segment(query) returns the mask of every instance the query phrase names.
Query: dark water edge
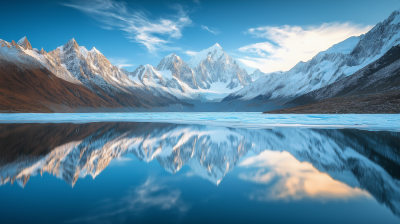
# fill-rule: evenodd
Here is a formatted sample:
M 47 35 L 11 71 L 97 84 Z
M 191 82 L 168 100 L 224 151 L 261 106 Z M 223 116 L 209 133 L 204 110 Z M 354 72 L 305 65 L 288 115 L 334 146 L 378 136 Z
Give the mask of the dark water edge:
M 292 223 L 399 223 L 400 217 L 400 134 L 396 132 L 380 131 L 365 131 L 349 129 L 310 129 L 302 128 L 249 129 L 158 123 L 109 122 L 79 124 L 0 124 L 0 209 L 3 223 L 130 223 L 134 222 L 193 223 L 241 223 L 245 222 Z
M 99 107 L 95 108 L 87 107 L 82 107 L 72 108 L 65 105 L 60 105 L 56 104 L 52 105 L 45 105 L 54 113 L 116 113 L 139 112 L 261 112 L 283 109 L 291 107 L 296 105 L 284 105 L 284 101 L 273 101 L 252 99 L 254 100 L 241 101 L 237 100 L 220 102 L 203 102 L 199 100 L 191 100 L 185 101 L 189 105 L 176 104 L 172 104 L 166 107 L 154 107 L 150 108 L 138 107 L 127 107 L 115 108 Z M 31 111 L 24 111 L 0 110 L 0 113 L 41 113 L 43 112 Z

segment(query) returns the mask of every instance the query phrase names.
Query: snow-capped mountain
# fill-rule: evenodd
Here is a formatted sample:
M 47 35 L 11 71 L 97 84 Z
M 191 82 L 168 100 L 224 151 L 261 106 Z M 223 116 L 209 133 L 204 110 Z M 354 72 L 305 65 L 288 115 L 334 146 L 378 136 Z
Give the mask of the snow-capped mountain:
M 150 65 L 141 65 L 132 73 L 129 76 L 132 80 L 148 88 L 154 88 L 155 93 L 159 89 L 163 89 L 173 95 L 180 99 L 186 100 L 219 101 L 230 93 L 240 89 L 252 81 L 252 80 L 245 70 L 240 68 L 236 61 L 231 57 L 221 48 L 219 44 L 215 45 L 198 53 L 187 63 L 174 53 L 168 55 L 162 59 L 156 68 Z
M 268 99 L 281 101 L 285 102 L 301 95 L 328 85 L 349 76 L 382 56 L 392 47 L 400 43 L 400 11 L 396 10 L 384 21 L 378 24 L 366 34 L 356 37 L 351 37 L 333 46 L 327 50 L 319 53 L 309 61 L 305 62 L 300 62 L 294 67 L 288 71 L 281 74 L 273 73 L 246 86 L 242 89 L 228 96 L 225 100 L 239 99 L 242 100 L 249 100 L 255 98 L 266 100 Z
M 250 74 L 251 77 L 253 81 L 254 81 L 260 78 L 265 77 L 266 77 L 267 74 L 262 72 L 261 71 L 260 69 L 256 69 L 252 74 Z
M 76 79 L 95 92 L 98 91 L 93 85 L 100 87 L 104 91 L 109 94 L 114 94 L 114 92 L 128 92 L 128 88 L 136 85 L 129 80 L 129 78 L 118 67 L 114 66 L 105 58 L 103 54 L 94 47 L 89 51 L 84 47 L 78 45 L 74 38 L 73 38 L 64 45 L 59 47 L 56 49 L 47 53 L 43 52 L 43 55 L 36 51 L 29 52 L 29 50 L 25 50 L 39 60 L 51 70 L 52 68 L 56 74 L 58 69 L 65 68 L 68 72 L 70 76 L 59 76 L 68 81 L 69 77 Z
M 78 85 L 82 85 L 88 88 L 100 97 L 107 101 L 116 101 L 117 107 L 144 107 L 148 108 L 160 106 L 167 106 L 173 104 L 186 104 L 162 89 L 157 90 L 156 94 L 139 84 L 132 81 L 128 76 L 130 73 L 111 64 L 109 60 L 98 50 L 95 48 L 88 50 L 84 47 L 78 45 L 74 38 L 68 41 L 65 45 L 61 46 L 50 52 L 40 51 L 32 47 L 27 38 L 24 37 L 15 45 L 26 54 L 39 62 L 48 69 L 56 76 L 67 81 Z
M 252 77 L 253 82 L 259 79 L 267 76 L 274 73 L 278 73 L 276 74 L 283 73 L 280 71 L 276 72 L 266 73 L 262 72 L 260 69 L 256 69 L 251 75 L 250 73 L 251 79 Z
M 160 71 L 152 66 L 148 64 L 144 65 L 140 65 L 134 72 L 130 72 L 128 76 L 131 80 L 138 84 L 143 88 L 149 89 L 152 94 L 159 96 L 166 92 L 180 99 L 192 99 L 194 94 L 191 88 L 187 85 L 174 76 L 170 70 L 164 70 Z
M 30 43 L 27 39 L 28 38 L 24 37 L 20 39 L 17 43 L 17 44 L 27 50 L 33 50 L 33 49 Z
M 163 58 L 158 65 L 157 68 L 158 71 L 170 71 L 173 77 L 174 77 L 182 82 L 187 84 L 190 88 L 194 89 L 198 89 L 199 88 L 196 82 L 195 78 L 196 76 L 194 72 L 189 66 L 186 62 L 185 62 L 178 56 L 174 53 L 171 54 Z
M 393 47 L 380 58 L 356 72 L 352 75 L 319 89 L 300 96 L 288 102 L 290 104 L 302 105 L 336 97 L 356 96 L 367 95 L 371 96 L 373 94 L 381 93 L 400 89 L 399 82 L 400 84 L 400 44 Z M 362 107 L 366 107 L 365 103 Z M 377 101 L 373 102 L 377 104 Z
M 102 172 L 114 158 L 121 157 L 129 153 L 135 154 L 138 159 L 147 162 L 157 160 L 165 170 L 171 173 L 176 173 L 185 165 L 189 166 L 196 174 L 218 185 L 226 174 L 236 166 L 241 158 L 251 151 L 257 155 L 266 150 L 279 151 L 287 151 L 300 161 L 305 161 L 310 163 L 321 172 L 325 172 L 333 178 L 350 186 L 366 190 L 380 202 L 386 204 L 396 215 L 400 215 L 399 196 L 400 185 L 399 178 L 400 158 L 397 153 L 399 136 L 394 133 L 351 130 L 327 130 L 296 128 L 255 129 L 241 129 L 192 125 L 130 123 L 74 124 L 74 128 L 69 132 L 63 128 L 63 124 L 59 124 L 59 131 L 53 130 L 50 134 L 58 137 L 59 133 L 72 133 L 66 137 L 73 140 L 54 147 L 50 152 L 41 156 L 32 156 L 25 154 L 20 158 L 21 152 L 14 148 L 17 156 L 4 156 L 4 158 L 16 157 L 13 161 L 0 164 L 0 176 L 1 184 L 17 181 L 24 186 L 30 177 L 47 172 L 54 175 L 72 185 L 80 178 L 90 175 L 94 178 Z M 23 142 L 21 150 L 25 150 L 25 146 L 33 144 L 28 138 Z M 47 146 L 40 145 L 44 150 L 48 150 Z M 71 136 L 79 133 L 83 137 Z M 53 144 L 52 140 L 47 144 Z
M 0 91 L 1 99 L 0 110 L 6 112 L 10 111 L 27 112 L 68 112 L 79 111 L 83 108 L 88 108 L 93 111 L 97 108 L 115 108 L 123 106 L 111 98 L 104 96 L 100 97 L 83 85 L 67 81 L 58 77 L 54 74 L 44 65 L 34 58 L 28 55 L 23 47 L 30 48 L 29 42 L 25 38 L 20 42 L 21 46 L 13 41 L 9 43 L 0 39 Z
M 242 87 L 252 82 L 251 78 L 244 69 L 241 69 L 235 60 L 224 51 L 220 45 L 217 43 L 209 48 L 199 52 L 191 59 L 189 60 L 188 65 L 195 71 L 196 75 L 195 79 L 197 83 L 200 87 L 204 89 L 208 89 L 215 83 L 221 82 L 225 84 L 226 88 L 233 89 L 238 87 Z

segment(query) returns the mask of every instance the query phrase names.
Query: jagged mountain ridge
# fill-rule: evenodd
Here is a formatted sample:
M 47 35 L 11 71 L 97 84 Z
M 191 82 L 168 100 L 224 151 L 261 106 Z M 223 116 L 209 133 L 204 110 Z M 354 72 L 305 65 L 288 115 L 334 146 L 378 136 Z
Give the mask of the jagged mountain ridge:
M 241 88 L 246 85 L 252 82 L 251 78 L 244 69 L 241 69 L 235 60 L 226 53 L 218 43 L 213 46 L 198 53 L 187 63 L 174 53 L 168 55 L 162 59 L 156 68 L 150 65 L 141 65 L 133 72 L 128 76 L 135 82 L 140 83 L 149 88 L 157 88 L 162 89 L 181 99 L 187 100 L 218 101 L 230 93 Z M 153 77 L 151 80 L 147 77 Z
M 15 181 L 25 185 L 30 176 L 40 173 L 48 172 L 64 180 L 73 186 L 78 179 L 90 174 L 94 179 L 113 159 L 133 152 L 139 160 L 148 162 L 156 159 L 166 171 L 176 173 L 185 165 L 189 165 L 195 173 L 217 184 L 234 168 L 240 159 L 250 151 L 259 154 L 265 150 L 282 151 L 287 151 L 300 161 L 306 161 L 310 163 L 320 171 L 327 173 L 333 178 L 352 186 L 367 190 L 371 194 L 381 203 L 386 204 L 396 215 L 400 215 L 399 198 L 398 192 L 400 188 L 400 159 L 398 146 L 400 139 L 398 134 L 386 132 L 374 132 L 351 130 L 320 130 L 291 128 L 259 129 L 238 129 L 192 125 L 129 123 L 105 123 L 101 124 L 68 124 L 76 130 L 82 130 L 82 137 L 74 136 L 70 140 L 54 147 L 50 152 L 43 154 L 36 152 L 34 158 L 25 153 L 24 159 L 13 156 L 4 157 L 14 159 L 0 164 L 0 173 L 2 184 Z M 45 128 L 49 125 L 56 124 L 33 124 Z M 13 155 L 12 150 L 4 153 Z M 58 134 L 54 130 L 51 134 Z M 71 133 L 77 134 L 71 129 Z M 43 149 L 49 148 L 44 145 Z M 23 143 L 21 149 L 25 148 Z
M 110 105 L 105 104 L 99 108 L 119 108 L 142 107 L 147 108 L 168 106 L 174 104 L 189 105 L 167 92 L 161 89 L 156 92 L 160 94 L 155 94 L 149 90 L 131 81 L 124 71 L 113 65 L 95 48 L 89 51 L 84 47 L 78 45 L 73 38 L 66 44 L 50 52 L 40 51 L 31 47 L 29 42 L 25 36 L 19 42 L 20 46 L 13 41 L 11 43 L 1 40 L 2 44 L 0 46 L 3 49 L 11 49 L 10 46 L 14 46 L 13 53 L 6 53 L 3 51 L 2 57 L 9 57 L 10 60 L 20 60 L 10 55 L 20 55 L 19 51 L 23 52 L 26 58 L 30 57 L 35 60 L 48 69 L 56 76 L 69 82 L 74 84 L 84 86 L 94 92 L 97 96 L 110 103 Z M 61 109 L 64 102 L 59 102 Z M 12 88 L 13 83 L 9 83 Z M 54 111 L 50 107 L 49 111 Z
M 140 107 L 167 106 L 171 104 L 185 104 L 177 99 L 189 100 L 214 101 L 222 98 L 252 81 L 250 77 L 245 70 L 241 69 L 234 59 L 227 55 L 223 49 L 217 44 L 212 47 L 201 52 L 195 57 L 199 62 L 198 67 L 192 68 L 178 56 L 174 53 L 164 57 L 156 68 L 150 65 L 139 66 L 134 72 L 129 72 L 113 65 L 95 48 L 88 50 L 84 47 L 77 44 L 76 40 L 72 39 L 65 44 L 49 52 L 33 48 L 25 36 L 18 43 L 26 54 L 36 59 L 57 76 L 69 82 L 85 86 L 101 97 L 107 95 L 126 107 L 132 106 L 132 103 L 126 102 L 127 95 L 139 96 L 145 99 L 140 103 L 149 105 L 141 105 L 137 103 L 133 106 Z M 201 74 L 195 73 L 196 68 Z M 154 98 L 149 100 L 145 98 Z
M 0 89 L 0 99 L 1 101 L 0 110 L 6 112 L 12 111 L 25 112 L 41 112 L 68 111 L 81 108 L 97 108 L 101 107 L 114 108 L 122 106 L 112 99 L 104 99 L 96 95 L 89 89 L 82 85 L 78 85 L 64 80 L 56 76 L 44 66 L 36 60 L 25 53 L 21 47 L 14 42 L 9 43 L 0 39 L 0 74 L 1 78 Z
M 309 61 L 305 62 L 300 62 L 290 70 L 281 74 L 274 73 L 258 80 L 238 91 L 229 95 L 223 100 L 227 101 L 236 99 L 243 100 L 257 99 L 264 100 L 270 100 L 284 103 L 296 97 L 318 89 L 333 83 L 351 75 L 382 56 L 392 47 L 400 43 L 400 11 L 396 10 L 384 21 L 378 24 L 367 33 L 358 37 L 351 37 L 344 41 L 333 46 L 327 50 L 319 53 Z

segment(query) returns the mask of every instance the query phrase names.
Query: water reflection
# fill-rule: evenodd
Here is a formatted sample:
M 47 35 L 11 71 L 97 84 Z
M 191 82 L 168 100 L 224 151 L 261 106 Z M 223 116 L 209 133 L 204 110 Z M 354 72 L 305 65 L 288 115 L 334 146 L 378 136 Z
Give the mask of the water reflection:
M 250 199 L 263 201 L 266 200 L 296 200 L 306 198 L 316 198 L 322 200 L 327 198 L 332 199 L 339 199 L 362 196 L 369 197 L 368 193 L 360 189 L 358 183 L 353 186 L 349 186 L 341 182 L 334 179 L 327 174 L 319 171 L 309 163 L 299 161 L 290 154 L 286 152 L 264 151 L 259 155 L 248 158 L 238 165 L 257 168 L 251 172 L 243 172 L 238 175 L 243 180 L 270 185 L 268 191 L 263 190 L 255 192 L 249 195 Z
M 395 215 L 400 216 L 400 134 L 390 132 L 372 132 L 356 130 L 311 129 L 289 128 L 261 129 L 240 129 L 194 125 L 165 124 L 157 123 L 91 123 L 87 124 L 0 124 L 0 185 L 17 183 L 24 188 L 31 176 L 47 173 L 51 174 L 73 186 L 79 179 L 89 175 L 95 178 L 114 160 L 123 161 L 127 154 L 134 154 L 137 159 L 147 162 L 156 161 L 169 173 L 175 174 L 185 166 L 190 167 L 190 174 L 195 174 L 217 185 L 236 167 L 247 167 L 237 175 L 243 181 L 261 184 L 269 187 L 262 189 L 257 189 L 245 195 L 251 200 L 259 201 L 282 200 L 298 200 L 306 198 L 329 199 L 345 199 L 357 197 L 370 197 L 387 206 Z M 180 199 L 180 191 L 156 184 L 151 177 L 143 184 L 131 190 L 126 198 L 107 204 L 119 204 L 123 209 L 109 211 L 108 207 L 99 207 L 101 217 L 94 214 L 84 219 L 78 219 L 74 221 L 85 221 L 96 220 L 104 216 L 111 216 L 149 206 L 165 209 L 173 208 L 184 213 L 191 206 Z

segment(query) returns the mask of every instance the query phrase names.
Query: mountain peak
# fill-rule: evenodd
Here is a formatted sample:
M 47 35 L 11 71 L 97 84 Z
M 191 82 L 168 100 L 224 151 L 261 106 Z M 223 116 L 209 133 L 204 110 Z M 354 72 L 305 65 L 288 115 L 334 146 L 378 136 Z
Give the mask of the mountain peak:
M 26 36 L 22 37 L 17 43 L 21 43 L 25 41 L 27 39 Z
M 40 49 L 40 54 L 43 54 L 41 55 L 46 54 L 46 52 L 43 48 L 43 46 L 41 50 Z
M 188 63 L 190 67 L 194 68 L 198 66 L 202 61 L 210 56 L 214 61 L 217 60 L 226 54 L 222 47 L 217 43 L 212 46 L 206 49 L 199 52 L 191 59 L 190 59 Z
M 254 81 L 262 77 L 264 77 L 268 74 L 263 72 L 258 68 L 250 75 L 253 81 Z
M 163 58 L 171 58 L 176 57 L 178 56 L 174 53 L 172 53 L 168 55 Z
M 72 48 L 76 49 L 75 50 L 75 51 L 79 51 L 79 46 L 74 38 L 73 38 L 70 40 L 64 45 L 60 47 L 61 51 L 66 51 Z
M 19 47 L 19 45 L 13 40 L 12 39 L 11 46 L 14 46 L 17 50 Z
M 396 24 L 400 23 L 400 9 L 395 10 L 393 13 L 392 13 L 388 19 L 392 21 L 391 22 L 390 24 Z
M 217 43 L 212 46 L 206 49 L 206 51 L 212 52 L 215 51 L 223 51 L 224 52 L 223 48 Z
M 74 45 L 79 46 L 74 38 L 72 38 L 72 39 L 68 41 L 66 45 L 71 45 L 69 46 Z
M 216 43 L 212 46 L 215 47 L 223 48 L 218 44 L 220 43 Z
M 31 49 L 33 49 L 30 43 L 26 37 L 25 35 L 24 37 L 20 39 L 17 43 L 17 44 L 25 49 L 33 50 Z
M 146 64 L 142 66 L 146 69 L 154 69 L 154 67 L 153 66 L 149 64 Z
M 101 53 L 99 50 L 94 47 L 89 51 L 93 53 L 99 53 L 97 54 Z

